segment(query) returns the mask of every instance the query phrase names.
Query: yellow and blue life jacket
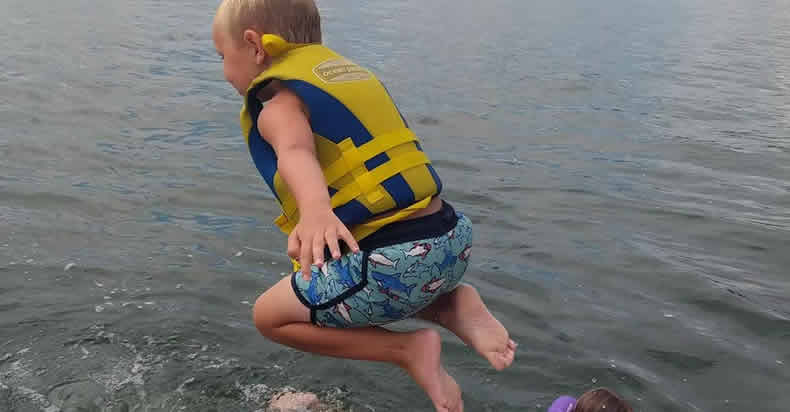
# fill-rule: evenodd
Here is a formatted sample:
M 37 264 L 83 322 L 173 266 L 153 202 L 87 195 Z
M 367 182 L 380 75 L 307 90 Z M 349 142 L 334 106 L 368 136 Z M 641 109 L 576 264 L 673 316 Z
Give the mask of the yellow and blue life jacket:
M 309 122 L 315 138 L 317 156 L 325 178 L 334 212 L 359 241 L 385 225 L 402 219 L 427 206 L 433 197 L 441 192 L 442 184 L 435 170 L 385 88 L 372 73 L 320 44 L 292 44 L 275 35 L 262 35 L 264 50 L 274 58 L 271 66 L 254 79 L 248 89 L 241 113 L 241 125 L 254 163 L 282 206 L 282 213 L 274 222 L 288 235 L 299 221 L 299 213 L 295 199 L 277 170 L 277 157 L 273 149 L 261 136 L 257 126 L 257 119 L 263 106 L 257 95 L 270 81 L 277 80 L 301 99 L 309 114 Z M 393 211 L 388 217 L 380 216 Z

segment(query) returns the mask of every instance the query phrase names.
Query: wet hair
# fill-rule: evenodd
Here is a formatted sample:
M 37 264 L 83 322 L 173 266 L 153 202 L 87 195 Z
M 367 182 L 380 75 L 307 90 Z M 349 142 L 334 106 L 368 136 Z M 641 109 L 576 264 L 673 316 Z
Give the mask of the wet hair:
M 234 40 L 241 40 L 245 30 L 251 29 L 262 34 L 276 34 L 291 43 L 322 43 L 320 15 L 314 0 L 222 0 L 215 17 L 215 23 L 228 32 Z
M 621 397 L 608 389 L 601 388 L 589 391 L 580 396 L 571 412 L 633 412 L 632 407 L 627 404 Z

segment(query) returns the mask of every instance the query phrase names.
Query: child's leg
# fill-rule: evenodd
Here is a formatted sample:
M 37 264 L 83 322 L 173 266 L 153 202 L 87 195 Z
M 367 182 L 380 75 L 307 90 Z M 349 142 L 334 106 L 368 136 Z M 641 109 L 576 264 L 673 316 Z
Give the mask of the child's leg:
M 490 312 L 473 286 L 461 283 L 457 288 L 439 297 L 430 305 L 417 314 L 418 318 L 439 324 L 454 333 L 465 343 L 473 348 L 482 356 L 489 361 L 495 369 L 501 370 L 509 366 L 514 360 L 516 345 L 509 337 L 508 331 L 504 327 Z
M 261 334 L 274 341 L 301 350 L 328 356 L 359 360 L 378 361 L 392 363 L 405 369 L 426 392 L 433 402 L 437 411 L 446 412 L 463 412 L 463 404 L 460 389 L 452 377 L 447 374 L 440 362 L 441 348 L 440 337 L 436 331 L 428 329 L 405 333 L 392 332 L 384 329 L 375 327 L 342 329 L 317 327 L 311 323 L 309 311 L 297 298 L 292 288 L 289 278 L 284 278 L 258 298 L 253 310 L 255 324 Z

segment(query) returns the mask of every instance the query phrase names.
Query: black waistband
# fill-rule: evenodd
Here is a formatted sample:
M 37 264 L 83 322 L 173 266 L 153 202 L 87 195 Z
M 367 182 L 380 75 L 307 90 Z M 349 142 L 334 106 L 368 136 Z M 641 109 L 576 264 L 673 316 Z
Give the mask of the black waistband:
M 385 226 L 360 241 L 359 241 L 360 250 L 367 251 L 396 244 L 438 237 L 452 230 L 457 224 L 458 218 L 452 206 L 444 200 L 441 209 L 435 213 L 414 219 L 398 221 Z

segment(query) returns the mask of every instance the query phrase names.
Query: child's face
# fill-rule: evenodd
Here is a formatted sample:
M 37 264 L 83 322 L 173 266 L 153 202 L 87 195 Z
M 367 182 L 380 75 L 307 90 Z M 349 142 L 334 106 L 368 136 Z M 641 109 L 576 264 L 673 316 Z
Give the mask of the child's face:
M 212 34 L 213 39 L 216 50 L 223 60 L 223 69 L 226 80 L 237 90 L 240 95 L 244 96 L 253 79 L 263 71 L 263 58 L 255 44 L 249 41 L 237 42 L 233 41 L 228 31 L 221 27 L 215 23 L 213 27 Z

